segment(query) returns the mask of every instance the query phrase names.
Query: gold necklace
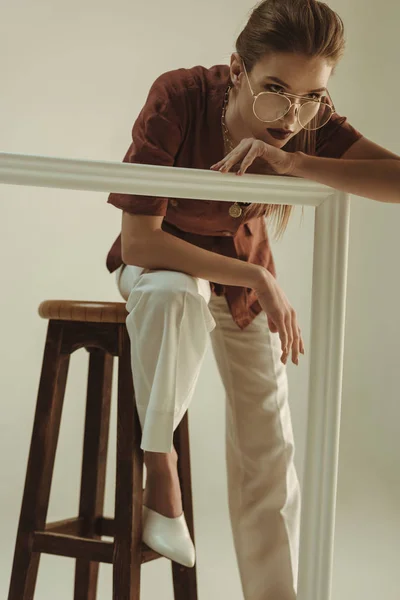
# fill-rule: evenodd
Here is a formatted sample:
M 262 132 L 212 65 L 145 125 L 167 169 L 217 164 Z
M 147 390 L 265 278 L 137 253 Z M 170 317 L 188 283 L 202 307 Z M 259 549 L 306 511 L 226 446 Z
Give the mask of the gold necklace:
M 230 84 L 226 91 L 225 95 L 221 121 L 222 124 L 223 136 L 226 148 L 228 148 L 228 153 L 234 150 L 234 148 L 229 136 L 229 132 L 226 126 L 225 117 L 226 109 L 229 97 L 230 90 L 233 88 Z M 240 203 L 236 202 L 230 206 L 229 211 L 230 216 L 237 218 L 241 216 L 243 211 L 240 204 L 244 205 L 248 205 L 251 203 Z

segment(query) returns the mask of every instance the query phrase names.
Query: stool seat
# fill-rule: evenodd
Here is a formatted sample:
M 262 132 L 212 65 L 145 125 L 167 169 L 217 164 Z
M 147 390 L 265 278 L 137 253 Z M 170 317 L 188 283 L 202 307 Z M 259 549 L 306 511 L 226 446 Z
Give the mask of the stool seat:
M 128 314 L 125 302 L 103 302 L 70 300 L 45 300 L 40 305 L 38 311 L 40 316 L 45 319 L 86 322 L 107 323 L 125 323 Z

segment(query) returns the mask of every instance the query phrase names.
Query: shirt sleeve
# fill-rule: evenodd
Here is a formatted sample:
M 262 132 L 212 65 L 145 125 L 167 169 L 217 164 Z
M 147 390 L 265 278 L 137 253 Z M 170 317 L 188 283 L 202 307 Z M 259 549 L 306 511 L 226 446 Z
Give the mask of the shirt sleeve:
M 166 73 L 156 79 L 150 90 L 145 104 L 132 128 L 132 141 L 122 161 L 126 163 L 147 164 L 165 166 L 174 166 L 175 158 L 182 141 L 182 125 L 184 113 L 184 104 L 181 91 L 174 91 L 169 83 L 170 81 Z M 167 211 L 168 198 L 120 193 L 110 193 L 107 202 L 131 214 L 165 216 Z
M 317 130 L 316 147 L 315 156 L 331 158 L 341 158 L 346 151 L 357 141 L 364 136 L 348 122 L 347 117 L 334 113 L 326 125 Z M 328 102 L 332 105 L 331 97 L 327 93 Z

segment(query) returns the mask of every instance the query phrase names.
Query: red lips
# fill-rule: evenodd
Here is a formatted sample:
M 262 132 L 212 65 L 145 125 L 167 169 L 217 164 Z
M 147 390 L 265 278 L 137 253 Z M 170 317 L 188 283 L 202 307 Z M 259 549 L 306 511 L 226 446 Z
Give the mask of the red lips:
M 269 129 L 269 131 L 273 131 L 278 133 L 287 134 L 293 133 L 293 131 L 292 130 L 282 129 Z

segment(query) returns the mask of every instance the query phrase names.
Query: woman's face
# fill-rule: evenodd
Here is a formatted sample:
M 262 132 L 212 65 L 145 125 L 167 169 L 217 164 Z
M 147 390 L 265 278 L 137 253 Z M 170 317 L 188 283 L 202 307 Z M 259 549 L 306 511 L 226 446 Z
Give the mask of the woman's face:
M 319 57 L 310 58 L 305 56 L 291 53 L 275 53 L 267 55 L 256 63 L 248 77 L 248 82 L 240 56 L 235 52 L 231 58 L 231 78 L 234 88 L 231 93 L 233 97 L 233 102 L 229 101 L 226 117 L 226 123 L 233 140 L 238 143 L 245 137 L 254 137 L 276 147 L 282 147 L 295 135 L 302 129 L 296 117 L 296 108 L 293 104 L 291 108 L 283 117 L 276 121 L 267 123 L 259 120 L 253 113 L 253 106 L 254 98 L 251 93 L 249 82 L 255 95 L 264 91 L 288 93 L 315 98 L 326 95 L 326 90 L 314 92 L 319 88 L 326 88 L 333 68 L 326 60 Z M 279 140 L 270 135 L 267 128 L 278 128 L 287 129 L 293 132 L 289 137 L 283 140 Z M 296 103 L 301 99 L 289 98 Z M 282 83 L 272 80 L 278 77 Z

